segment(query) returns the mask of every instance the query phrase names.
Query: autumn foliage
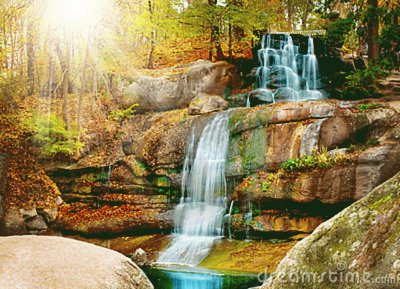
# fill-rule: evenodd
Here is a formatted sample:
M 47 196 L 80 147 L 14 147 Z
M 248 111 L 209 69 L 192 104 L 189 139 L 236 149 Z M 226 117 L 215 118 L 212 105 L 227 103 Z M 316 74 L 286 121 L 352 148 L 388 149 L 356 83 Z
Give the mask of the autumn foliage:
M 0 119 L 0 151 L 6 155 L 8 169 L 7 172 L 7 183 L 6 192 L 3 204 L 6 210 L 18 208 L 30 208 L 35 207 L 40 208 L 56 206 L 56 198 L 61 194 L 55 184 L 46 174 L 43 168 L 37 161 L 37 157 L 29 140 L 30 132 L 22 123 L 23 119 L 26 117 L 25 113 L 12 111 L 4 105 L 0 105 L 1 116 Z

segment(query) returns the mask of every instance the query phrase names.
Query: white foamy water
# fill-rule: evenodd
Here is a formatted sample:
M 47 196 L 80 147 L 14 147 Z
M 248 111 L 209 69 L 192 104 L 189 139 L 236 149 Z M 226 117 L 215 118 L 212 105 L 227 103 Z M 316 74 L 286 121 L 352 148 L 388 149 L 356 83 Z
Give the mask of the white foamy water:
M 293 44 L 292 36 L 286 33 L 285 40 L 279 40 L 279 45 L 271 39 L 271 35 L 263 36 L 261 43 L 261 48 L 258 52 L 258 57 L 261 65 L 256 72 L 256 81 L 257 89 L 265 100 L 273 103 L 279 101 L 292 101 L 315 100 L 324 98 L 323 94 L 319 89 L 319 81 L 318 62 L 314 50 L 314 39 L 310 36 L 308 40 L 307 54 L 303 55 L 299 54 L 299 47 Z M 250 107 L 249 99 L 245 106 Z
M 223 112 L 216 115 L 204 128 L 198 143 L 196 152 L 194 153 L 195 141 L 193 132 L 190 140 L 182 174 L 182 197 L 180 203 L 175 209 L 175 214 L 174 218 L 175 226 L 175 236 L 170 246 L 158 258 L 158 263 L 174 263 L 190 265 L 195 265 L 201 262 L 208 254 L 213 245 L 215 240 L 223 236 L 223 218 L 226 208 L 226 194 L 225 161 L 228 149 L 229 135 L 228 122 L 229 124 L 229 116 L 228 112 Z

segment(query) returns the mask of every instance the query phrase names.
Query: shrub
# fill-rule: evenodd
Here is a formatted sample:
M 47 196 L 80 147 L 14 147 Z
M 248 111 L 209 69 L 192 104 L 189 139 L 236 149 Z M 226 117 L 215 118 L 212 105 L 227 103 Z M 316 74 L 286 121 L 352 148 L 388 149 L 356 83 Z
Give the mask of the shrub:
M 337 154 L 329 154 L 327 150 L 323 149 L 321 152 L 313 151 L 311 155 L 305 155 L 299 158 L 289 159 L 281 165 L 281 169 L 285 172 L 289 172 L 297 170 L 311 169 L 318 168 L 325 169 L 330 167 L 334 164 L 344 159 L 344 156 Z
M 129 119 L 134 115 L 136 111 L 135 108 L 140 104 L 134 104 L 132 105 L 126 109 L 123 109 L 112 111 L 108 117 L 109 120 L 112 120 L 121 122 L 127 119 Z
M 380 106 L 379 104 L 375 103 L 369 103 L 367 104 L 360 104 L 357 108 L 357 110 L 362 111 L 364 111 L 372 109 L 379 108 Z
M 347 152 L 351 153 L 357 151 L 363 151 L 371 147 L 376 146 L 380 144 L 378 140 L 374 139 L 370 139 L 364 144 L 350 144 L 346 149 Z
M 32 140 L 41 146 L 43 155 L 48 156 L 53 156 L 57 154 L 71 155 L 84 146 L 85 145 L 77 140 L 78 132 L 75 130 L 69 131 L 66 129 L 66 125 L 63 119 L 52 113 L 49 115 L 40 115 L 36 114 L 29 118 L 26 123 L 28 126 L 34 133 Z
M 366 69 L 362 70 L 358 70 L 346 77 L 347 80 L 346 87 L 343 92 L 344 97 L 348 98 L 357 99 L 361 99 L 369 97 L 376 97 L 380 96 L 376 89 L 375 83 L 378 78 L 384 77 L 388 75 L 388 72 L 379 66 L 371 66 Z
M 263 182 L 262 185 L 262 191 L 265 192 L 267 191 L 270 185 L 270 182 Z
M 354 25 L 354 16 L 350 14 L 347 18 L 343 19 L 339 19 L 330 24 L 326 32 L 325 38 L 329 46 L 338 47 L 342 47 L 344 44 L 345 40 L 344 36 L 348 34 L 350 32 Z

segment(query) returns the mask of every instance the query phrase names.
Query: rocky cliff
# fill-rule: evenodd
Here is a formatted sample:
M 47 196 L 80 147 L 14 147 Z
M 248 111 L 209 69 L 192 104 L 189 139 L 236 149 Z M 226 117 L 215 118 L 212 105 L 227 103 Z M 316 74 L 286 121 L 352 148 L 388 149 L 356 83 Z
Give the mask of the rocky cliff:
M 400 102 L 396 100 L 386 100 L 371 102 L 346 102 L 326 100 L 300 103 L 282 103 L 251 108 L 241 108 L 231 111 L 229 152 L 226 169 L 230 190 L 229 199 L 234 201 L 233 227 L 239 234 L 249 228 L 255 233 L 294 232 L 311 232 L 322 222 L 364 195 L 369 191 L 395 174 L 399 169 L 399 112 Z M 117 137 L 93 149 L 90 154 L 69 166 L 49 167 L 49 173 L 60 189 L 66 202 L 61 208 L 58 220 L 63 229 L 82 233 L 121 232 L 143 230 L 167 230 L 172 227 L 170 210 L 179 197 L 180 173 L 190 133 L 193 129 L 198 140 L 202 127 L 216 114 L 190 115 L 186 109 L 137 115 L 122 124 Z M 251 211 L 251 219 L 245 217 Z
M 400 245 L 399 240 L 400 173 L 397 173 L 394 177 L 379 186 L 368 195 L 318 227 L 313 234 L 299 242 L 287 255 L 281 262 L 276 271 L 262 288 L 277 288 L 281 289 L 290 288 L 316 288 L 316 283 L 319 288 L 400 288 L 399 277 L 400 271 L 400 253 L 398 249 Z
M 50 228 L 87 234 L 112 233 L 154 233 L 172 230 L 172 208 L 180 198 L 181 172 L 189 140 L 193 133 L 196 144 L 204 127 L 219 111 L 227 109 L 228 103 L 223 99 L 237 84 L 236 68 L 225 62 L 200 61 L 189 65 L 157 71 L 145 80 L 136 79 L 132 85 L 137 88 L 135 93 L 126 95 L 121 104 L 115 103 L 93 105 L 83 113 L 83 133 L 80 140 L 86 144 L 79 153 L 69 158 L 53 157 L 39 157 L 38 148 L 30 142 L 31 131 L 23 125 L 22 119 L 28 118 L 30 109 L 39 102 L 41 107 L 47 107 L 46 99 L 27 97 L 18 116 L 6 110 L 0 124 L 3 133 L 0 142 L 0 150 L 7 155 L 7 167 L 4 159 L 0 160 L 0 205 L 4 210 L 0 231 L 5 234 L 41 233 Z M 398 172 L 400 168 L 399 139 L 400 100 L 393 98 L 383 98 L 378 100 L 352 101 L 327 100 L 303 102 L 287 102 L 248 108 L 232 108 L 230 112 L 230 140 L 225 172 L 228 182 L 228 203 L 233 202 L 231 218 L 226 219 L 235 237 L 243 237 L 246 231 L 252 235 L 311 233 L 320 223 L 334 215 Z M 142 108 L 133 115 L 122 109 L 136 103 Z M 75 115 L 76 99 L 71 95 L 70 115 Z M 150 106 L 155 100 L 165 103 L 167 107 Z M 124 118 L 115 118 L 116 113 L 122 114 Z M 55 112 L 62 109 L 54 103 Z M 7 170 L 7 185 L 3 176 Z M 179 98 L 170 100 L 170 95 Z

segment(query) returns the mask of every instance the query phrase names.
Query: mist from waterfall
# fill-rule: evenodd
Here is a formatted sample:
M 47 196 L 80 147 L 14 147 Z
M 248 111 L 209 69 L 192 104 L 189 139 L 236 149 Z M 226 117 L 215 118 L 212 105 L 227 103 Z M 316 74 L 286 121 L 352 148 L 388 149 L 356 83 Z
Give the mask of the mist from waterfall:
M 158 263 L 176 263 L 190 265 L 195 265 L 201 262 L 208 254 L 215 240 L 223 236 L 223 218 L 226 208 L 226 194 L 225 161 L 228 149 L 229 135 L 228 122 L 229 124 L 229 112 L 223 112 L 216 115 L 204 128 L 197 145 L 197 149 L 195 153 L 195 134 L 193 128 L 189 144 L 182 174 L 182 197 L 174 212 L 175 236 L 170 246 L 158 258 Z
M 265 102 L 274 103 L 278 101 L 292 101 L 315 100 L 324 98 L 323 93 L 318 89 L 320 88 L 317 57 L 314 52 L 314 42 L 311 36 L 308 39 L 307 54 L 303 55 L 299 54 L 299 46 L 293 44 L 293 40 L 290 34 L 284 34 L 284 40 L 278 39 L 272 39 L 271 34 L 263 36 L 261 42 L 261 48 L 258 52 L 258 58 L 261 65 L 256 71 L 256 92 Z M 250 107 L 250 101 L 248 98 L 246 106 Z

